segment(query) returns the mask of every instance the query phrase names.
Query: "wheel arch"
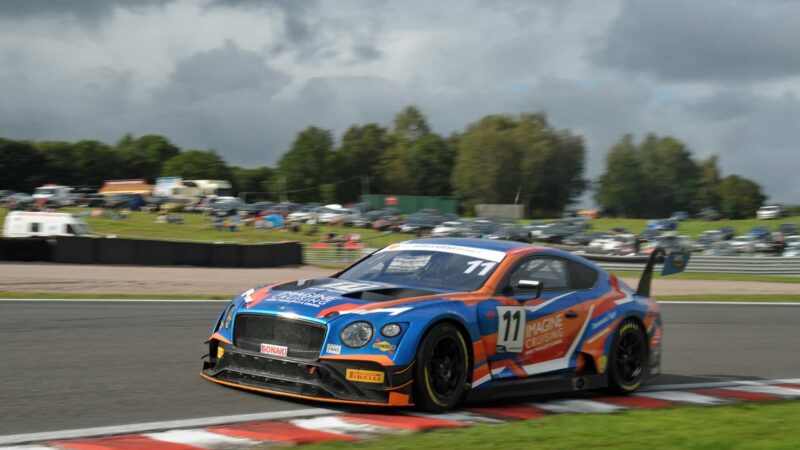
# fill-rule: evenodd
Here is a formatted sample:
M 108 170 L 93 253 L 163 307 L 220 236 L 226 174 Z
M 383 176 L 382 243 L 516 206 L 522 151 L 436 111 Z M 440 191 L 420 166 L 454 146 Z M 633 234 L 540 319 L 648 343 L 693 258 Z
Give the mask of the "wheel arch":
M 421 336 L 417 346 L 425 339 L 430 331 L 436 326 L 445 323 L 453 324 L 465 340 L 465 345 L 467 350 L 469 366 L 467 372 L 467 382 L 471 383 L 474 369 L 474 354 L 472 334 L 470 332 L 467 326 L 459 317 L 448 315 L 435 318 L 430 321 L 420 336 Z

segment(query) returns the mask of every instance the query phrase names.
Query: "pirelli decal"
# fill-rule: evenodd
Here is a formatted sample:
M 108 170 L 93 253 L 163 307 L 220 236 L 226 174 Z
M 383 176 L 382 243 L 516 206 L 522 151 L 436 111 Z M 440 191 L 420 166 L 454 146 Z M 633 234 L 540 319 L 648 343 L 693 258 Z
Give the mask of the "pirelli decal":
M 369 383 L 384 383 L 384 372 L 353 369 L 348 368 L 346 371 L 346 380 L 351 381 Z

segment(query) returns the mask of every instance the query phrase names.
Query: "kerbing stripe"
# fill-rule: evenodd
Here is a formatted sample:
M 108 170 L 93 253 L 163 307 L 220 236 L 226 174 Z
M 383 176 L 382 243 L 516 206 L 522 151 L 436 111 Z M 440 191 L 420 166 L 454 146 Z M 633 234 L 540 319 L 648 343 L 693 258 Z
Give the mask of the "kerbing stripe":
M 155 440 L 195 446 L 199 447 L 232 446 L 247 446 L 256 444 L 259 442 L 243 438 L 232 437 L 217 433 L 213 433 L 202 429 L 191 429 L 189 430 L 172 430 L 163 432 L 143 434 L 145 436 Z

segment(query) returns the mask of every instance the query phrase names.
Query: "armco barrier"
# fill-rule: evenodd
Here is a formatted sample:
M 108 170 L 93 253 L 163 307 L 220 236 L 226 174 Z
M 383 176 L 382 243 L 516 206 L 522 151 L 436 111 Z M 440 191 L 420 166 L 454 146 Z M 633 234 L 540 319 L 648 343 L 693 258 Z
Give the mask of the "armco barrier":
M 48 261 L 63 263 L 144 265 L 186 265 L 220 267 L 273 267 L 303 264 L 301 245 L 296 242 L 253 244 L 221 244 L 194 242 L 74 237 L 56 237 L 52 257 Z
M 800 275 L 800 257 L 752 256 L 730 256 L 726 257 L 692 256 L 688 266 L 685 272 L 704 272 L 763 275 Z M 614 256 L 581 254 L 607 270 L 626 271 L 639 271 L 644 269 L 647 256 Z M 656 264 L 656 271 L 661 271 L 661 266 Z

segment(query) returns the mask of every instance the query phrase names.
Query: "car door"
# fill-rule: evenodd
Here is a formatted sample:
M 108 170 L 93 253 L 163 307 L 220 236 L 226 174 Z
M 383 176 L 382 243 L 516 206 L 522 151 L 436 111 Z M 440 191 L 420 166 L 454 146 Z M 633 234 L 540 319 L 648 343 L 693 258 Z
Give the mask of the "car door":
M 493 357 L 488 358 L 493 378 L 523 378 L 573 368 L 576 363 L 576 349 L 588 319 L 588 315 L 581 290 L 572 289 L 570 260 L 554 256 L 537 255 L 523 259 L 513 267 L 500 285 L 496 297 L 495 314 L 488 310 L 483 316 L 485 321 L 493 321 L 497 332 Z M 537 289 L 519 287 L 521 280 L 541 282 L 541 294 L 537 295 Z

